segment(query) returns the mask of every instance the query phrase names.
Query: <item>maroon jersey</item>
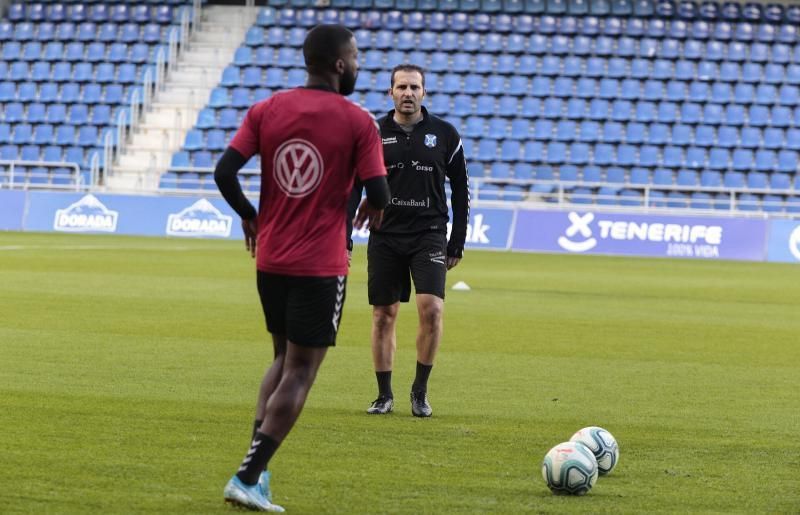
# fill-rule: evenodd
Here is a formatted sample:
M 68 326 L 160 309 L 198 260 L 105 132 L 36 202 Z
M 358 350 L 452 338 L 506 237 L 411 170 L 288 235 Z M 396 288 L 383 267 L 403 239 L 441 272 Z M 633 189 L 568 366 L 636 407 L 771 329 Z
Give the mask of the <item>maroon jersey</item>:
M 346 249 L 346 212 L 348 199 L 356 176 L 362 181 L 385 175 L 381 138 L 375 121 L 368 112 L 337 93 L 314 88 L 297 88 L 278 93 L 250 108 L 230 146 L 248 159 L 255 154 L 261 155 L 261 188 L 258 217 L 257 268 L 263 272 L 299 276 L 335 276 L 347 274 L 348 264 Z

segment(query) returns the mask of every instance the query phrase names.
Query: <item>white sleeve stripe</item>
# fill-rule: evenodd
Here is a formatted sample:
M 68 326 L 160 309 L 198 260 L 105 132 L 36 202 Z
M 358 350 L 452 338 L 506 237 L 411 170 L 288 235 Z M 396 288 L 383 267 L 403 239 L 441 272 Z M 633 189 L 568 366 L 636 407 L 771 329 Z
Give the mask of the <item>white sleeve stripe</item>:
M 457 147 L 451 156 L 448 162 L 448 165 L 451 164 L 455 156 L 462 147 L 462 142 L 460 138 Z

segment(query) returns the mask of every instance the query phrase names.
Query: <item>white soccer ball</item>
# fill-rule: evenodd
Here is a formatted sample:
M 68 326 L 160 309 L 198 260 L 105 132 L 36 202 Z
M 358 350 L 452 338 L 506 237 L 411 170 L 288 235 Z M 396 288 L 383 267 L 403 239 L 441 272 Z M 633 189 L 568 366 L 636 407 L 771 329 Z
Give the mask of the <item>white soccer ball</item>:
M 573 442 L 579 442 L 587 446 L 593 453 L 597 461 L 600 475 L 605 475 L 611 472 L 617 464 L 619 459 L 619 448 L 617 442 L 611 433 L 601 427 L 591 426 L 579 430 L 569 440 Z
M 598 478 L 598 467 L 596 459 L 590 450 L 584 444 L 573 442 L 563 442 L 554 447 L 546 454 L 542 466 L 542 475 L 551 491 L 558 495 L 584 495 L 592 488 Z

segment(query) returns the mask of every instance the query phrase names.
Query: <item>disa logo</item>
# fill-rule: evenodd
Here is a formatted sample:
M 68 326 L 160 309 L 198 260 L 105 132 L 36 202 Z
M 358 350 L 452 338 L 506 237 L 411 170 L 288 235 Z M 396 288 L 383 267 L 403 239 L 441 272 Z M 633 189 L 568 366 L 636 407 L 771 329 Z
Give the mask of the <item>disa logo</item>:
M 107 209 L 93 194 L 88 194 L 65 209 L 60 209 L 56 211 L 54 222 L 54 230 L 68 232 L 108 232 L 112 233 L 116 231 L 118 216 L 118 212 Z
M 206 199 L 201 199 L 178 213 L 170 214 L 168 218 L 166 232 L 169 236 L 192 237 L 230 237 L 233 217 L 223 214 Z

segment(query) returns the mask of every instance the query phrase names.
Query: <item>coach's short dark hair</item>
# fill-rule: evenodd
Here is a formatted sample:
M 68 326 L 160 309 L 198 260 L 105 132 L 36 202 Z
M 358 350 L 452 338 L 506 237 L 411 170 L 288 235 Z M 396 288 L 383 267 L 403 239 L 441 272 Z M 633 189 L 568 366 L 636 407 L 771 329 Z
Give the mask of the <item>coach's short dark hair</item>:
M 423 89 L 425 86 L 425 73 L 424 69 L 420 66 L 413 64 L 399 64 L 393 68 L 391 72 L 390 85 L 392 88 L 394 85 L 396 72 L 400 71 L 407 72 L 416 72 L 420 74 L 422 78 L 422 83 Z
M 316 26 L 308 32 L 303 45 L 303 55 L 308 72 L 318 74 L 334 71 L 335 62 L 342 57 L 342 49 L 350 41 L 353 36 L 352 32 L 344 26 L 335 24 L 325 24 Z

